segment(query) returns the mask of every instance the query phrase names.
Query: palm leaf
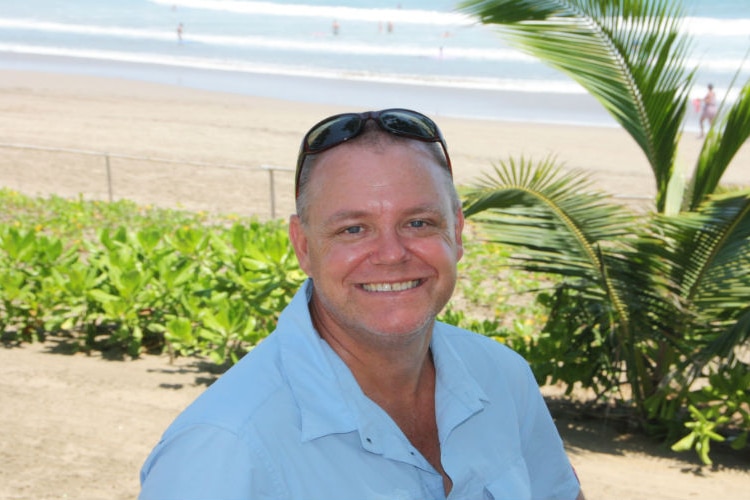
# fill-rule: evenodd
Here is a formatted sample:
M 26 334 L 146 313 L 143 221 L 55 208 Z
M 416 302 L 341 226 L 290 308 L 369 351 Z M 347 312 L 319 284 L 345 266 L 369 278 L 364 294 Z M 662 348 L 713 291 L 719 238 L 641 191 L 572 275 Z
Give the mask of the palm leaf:
M 491 241 L 511 246 L 515 250 L 513 257 L 519 267 L 528 271 L 546 273 L 573 280 L 569 284 L 594 300 L 603 301 L 605 296 L 615 304 L 623 304 L 617 297 L 619 287 L 612 283 L 607 271 L 608 267 L 625 259 L 621 254 L 627 250 L 627 241 L 635 232 L 635 217 L 622 207 L 605 203 L 605 195 L 591 190 L 590 183 L 578 172 L 565 173 L 551 158 L 537 165 L 523 159 L 517 160 L 511 159 L 494 166 L 494 174 L 485 174 L 483 181 L 465 194 L 464 213 L 477 223 L 483 237 Z M 619 314 L 624 320 L 627 316 L 626 308 L 621 308 Z
M 738 345 L 748 337 L 747 327 L 738 328 L 740 318 L 748 314 L 750 293 L 750 201 L 750 190 L 743 192 L 712 196 L 703 203 L 696 212 L 662 220 L 661 228 L 674 245 L 665 254 L 671 263 L 673 280 L 679 284 L 679 293 L 688 310 L 689 322 L 683 334 L 692 346 L 699 346 L 700 352 L 693 351 L 691 362 L 702 363 L 716 356 L 729 356 L 729 346 Z
M 576 269 L 581 266 L 589 270 L 602 268 L 597 246 L 608 246 L 628 235 L 635 217 L 621 207 L 605 203 L 606 195 L 591 190 L 591 183 L 579 172 L 566 173 L 550 158 L 536 165 L 522 158 L 518 160 L 511 158 L 494 166 L 494 174 L 485 174 L 476 187 L 465 193 L 464 213 L 480 224 L 493 240 L 527 249 L 527 261 L 545 269 L 545 272 L 554 272 L 565 275 L 581 275 Z
M 661 338 L 679 347 L 679 339 L 670 338 L 668 327 L 680 303 L 675 292 L 678 288 L 668 280 L 670 268 L 652 252 L 643 252 L 644 247 L 663 248 L 663 242 L 657 237 L 641 237 L 641 221 L 626 208 L 605 202 L 606 196 L 591 190 L 591 183 L 579 172 L 565 172 L 551 158 L 537 165 L 523 159 L 512 159 L 495 166 L 493 174 L 486 174 L 477 186 L 465 194 L 464 211 L 478 226 L 482 238 L 513 247 L 512 256 L 518 267 L 530 271 L 556 275 L 563 279 L 557 294 L 558 298 L 575 304 L 576 313 L 586 318 L 572 342 L 584 342 L 589 356 L 597 356 L 612 365 L 595 377 L 603 387 L 616 387 L 622 379 L 615 368 L 623 361 L 631 380 L 650 380 L 649 367 L 658 363 L 642 344 Z M 643 400 L 640 387 L 632 387 L 638 393 L 637 402 Z M 563 314 L 571 310 L 563 306 Z M 653 311 L 653 316 L 642 311 Z
M 592 94 L 630 134 L 645 154 L 655 175 L 657 186 L 657 210 L 662 211 L 665 205 L 668 185 L 672 177 L 681 123 L 685 115 L 693 73 L 684 69 L 688 45 L 685 37 L 680 34 L 681 6 L 672 0 L 641 1 L 637 0 L 465 0 L 459 8 L 479 18 L 482 23 L 499 25 L 511 43 L 570 76 Z

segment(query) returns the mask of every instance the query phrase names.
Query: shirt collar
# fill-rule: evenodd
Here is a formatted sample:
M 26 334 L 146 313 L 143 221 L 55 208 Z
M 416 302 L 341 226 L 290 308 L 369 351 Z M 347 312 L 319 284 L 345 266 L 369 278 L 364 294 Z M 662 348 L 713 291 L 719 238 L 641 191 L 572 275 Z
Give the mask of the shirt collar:
M 483 410 L 485 403 L 489 402 L 489 398 L 476 379 L 469 371 L 464 360 L 452 345 L 451 338 L 454 334 L 459 341 L 467 335 L 477 335 L 473 333 L 462 332 L 456 328 L 440 322 L 436 322 L 433 331 L 433 336 L 431 340 L 431 350 L 437 373 L 436 388 L 436 411 L 440 441 L 444 442 L 451 431 L 473 415 Z
M 331 434 L 344 433 L 359 430 L 363 441 L 378 428 L 377 418 L 373 419 L 372 403 L 363 393 L 346 365 L 314 329 L 308 307 L 313 288 L 312 279 L 307 279 L 280 317 L 277 329 L 280 334 L 282 364 L 300 412 L 301 424 L 301 440 L 307 441 Z M 437 372 L 436 397 L 436 408 L 441 440 L 455 427 L 482 409 L 488 398 L 449 341 L 450 327 L 436 322 L 431 343 L 431 348 Z
M 312 293 L 312 279 L 307 279 L 279 318 L 277 330 L 280 335 L 281 357 L 283 368 L 300 412 L 301 420 L 302 440 L 306 441 L 329 434 L 350 432 L 357 429 L 356 422 L 342 393 L 336 373 L 332 367 L 325 349 L 330 349 L 314 329 L 308 306 Z

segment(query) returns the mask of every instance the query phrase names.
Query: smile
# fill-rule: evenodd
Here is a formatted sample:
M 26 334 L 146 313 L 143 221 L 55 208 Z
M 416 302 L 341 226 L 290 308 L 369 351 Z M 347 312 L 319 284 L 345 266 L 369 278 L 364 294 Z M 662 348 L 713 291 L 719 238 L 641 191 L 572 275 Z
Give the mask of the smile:
M 409 281 L 394 283 L 375 283 L 363 284 L 362 287 L 365 291 L 372 292 L 396 292 L 408 290 L 416 287 L 420 284 L 421 280 L 413 280 Z

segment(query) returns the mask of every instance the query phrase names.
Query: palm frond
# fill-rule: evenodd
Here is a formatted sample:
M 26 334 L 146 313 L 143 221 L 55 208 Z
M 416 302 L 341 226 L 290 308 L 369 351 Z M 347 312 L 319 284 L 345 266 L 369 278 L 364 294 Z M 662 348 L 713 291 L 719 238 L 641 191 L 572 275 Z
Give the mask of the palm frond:
M 689 225 L 684 223 L 689 217 L 682 217 L 684 233 L 679 236 L 680 247 L 678 252 L 685 265 L 681 268 L 683 289 L 685 296 L 692 301 L 699 300 L 700 293 L 712 287 L 721 289 L 738 279 L 750 286 L 750 275 L 747 271 L 750 267 L 744 267 L 750 258 L 750 191 L 745 191 L 713 196 L 703 203 L 693 217 L 699 224 Z M 748 301 L 748 296 L 744 296 L 744 303 Z
M 717 357 L 735 358 L 736 353 L 736 349 L 741 346 L 745 346 L 750 338 L 750 307 L 737 309 L 738 314 L 736 320 L 722 330 L 721 334 L 715 336 L 715 338 L 709 342 L 703 350 L 696 355 L 695 359 L 704 363 Z
M 648 2 L 632 0 L 466 0 L 458 8 L 479 18 L 482 23 L 498 25 L 511 43 L 570 76 L 592 94 L 629 133 L 644 152 L 654 172 L 657 185 L 657 210 L 663 210 L 668 185 L 672 176 L 681 123 L 685 114 L 694 72 L 684 69 L 689 42 L 680 32 L 682 9 L 674 0 L 656 0 Z
M 487 239 L 510 246 L 517 250 L 515 257 L 525 269 L 602 283 L 605 278 L 602 250 L 606 248 L 607 254 L 616 253 L 623 240 L 633 233 L 634 216 L 621 207 L 605 203 L 606 195 L 592 191 L 590 182 L 579 172 L 566 173 L 550 158 L 536 165 L 522 158 L 520 160 L 510 159 L 494 166 L 494 174 L 486 174 L 478 185 L 465 194 L 464 213 L 478 224 Z
M 662 220 L 660 226 L 673 244 L 665 253 L 672 266 L 672 278 L 679 288 L 679 294 L 688 310 L 686 316 L 690 318 L 683 334 L 693 346 L 704 346 L 700 354 L 692 353 L 696 362 L 716 356 L 728 356 L 727 346 L 736 345 L 737 335 L 747 334 L 747 330 L 737 327 L 740 316 L 746 315 L 750 299 L 750 208 L 750 190 L 720 195 L 715 195 L 705 200 L 696 212 Z

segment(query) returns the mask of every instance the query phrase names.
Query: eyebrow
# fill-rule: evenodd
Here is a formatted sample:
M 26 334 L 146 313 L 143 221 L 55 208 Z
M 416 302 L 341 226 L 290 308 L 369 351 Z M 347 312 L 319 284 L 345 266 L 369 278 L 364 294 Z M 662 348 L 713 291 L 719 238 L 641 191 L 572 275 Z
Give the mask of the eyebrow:
M 328 225 L 337 223 L 345 220 L 361 218 L 367 216 L 369 212 L 361 210 L 342 210 L 336 212 L 326 219 L 324 221 L 324 225 Z
M 327 225 L 334 224 L 343 221 L 353 219 L 358 219 L 370 216 L 372 212 L 365 210 L 348 210 L 344 209 L 334 213 L 323 222 Z M 428 203 L 409 208 L 403 213 L 407 217 L 419 214 L 424 214 L 426 213 L 435 216 L 444 217 L 443 211 L 442 211 L 434 204 Z

